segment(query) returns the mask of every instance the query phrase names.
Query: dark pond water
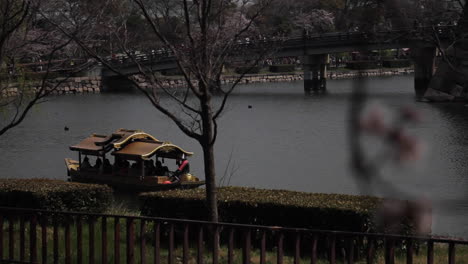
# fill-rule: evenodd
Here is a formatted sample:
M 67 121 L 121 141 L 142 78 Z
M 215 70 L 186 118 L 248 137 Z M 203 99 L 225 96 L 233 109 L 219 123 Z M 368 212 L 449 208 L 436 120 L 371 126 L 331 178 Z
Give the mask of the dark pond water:
M 305 95 L 301 83 L 252 84 L 240 87 L 231 98 L 220 123 L 220 129 L 216 149 L 218 178 L 223 184 L 313 192 L 358 194 L 360 189 L 350 174 L 348 166 L 347 117 L 352 80 L 333 80 L 328 82 L 328 93 L 324 95 Z M 40 177 L 67 179 L 63 157 L 77 158 L 68 148 L 93 132 L 110 133 L 119 128 L 133 128 L 142 129 L 162 140 L 174 142 L 184 148 L 196 152 L 191 161 L 192 171 L 197 175 L 203 175 L 201 150 L 197 143 L 183 135 L 171 122 L 152 108 L 140 94 L 92 94 L 54 97 L 50 102 L 37 106 L 23 124 L 0 138 L 0 176 L 17 178 Z M 369 88 L 372 99 L 385 105 L 390 109 L 410 105 L 424 113 L 425 121 L 410 128 L 410 132 L 427 141 L 427 150 L 424 161 L 413 166 L 387 166 L 383 172 L 386 179 L 406 192 L 416 196 L 424 196 L 433 201 L 435 207 L 433 228 L 435 233 L 468 237 L 468 176 L 468 109 L 462 104 L 438 104 L 416 103 L 413 97 L 412 76 L 373 78 L 368 80 Z M 65 126 L 70 127 L 69 131 L 64 131 Z

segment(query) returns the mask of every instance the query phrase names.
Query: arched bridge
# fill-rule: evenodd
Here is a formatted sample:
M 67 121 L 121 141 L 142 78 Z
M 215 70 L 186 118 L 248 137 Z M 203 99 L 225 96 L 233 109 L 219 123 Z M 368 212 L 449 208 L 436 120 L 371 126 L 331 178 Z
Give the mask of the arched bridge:
M 377 50 L 400 48 L 411 48 L 415 66 L 415 89 L 418 94 L 426 89 L 434 70 L 434 62 L 437 43 L 445 45 L 449 44 L 453 35 L 454 26 L 442 26 L 440 27 L 423 27 L 408 29 L 377 32 L 347 32 L 294 36 L 287 39 L 274 39 L 239 42 L 236 48 L 236 55 L 232 56 L 233 61 L 242 61 L 250 57 L 249 55 L 258 51 L 256 47 L 261 46 L 269 46 L 276 47 L 272 57 L 302 56 L 304 72 L 304 90 L 317 89 L 324 89 L 326 84 L 326 67 L 330 53 L 350 52 L 354 51 Z M 135 59 L 144 67 L 153 71 L 162 71 L 177 68 L 174 56 L 167 52 L 148 54 L 141 54 L 132 59 L 128 58 L 121 58 L 109 60 L 119 72 L 127 75 L 135 74 L 139 72 Z M 102 77 L 110 77 L 118 75 L 108 69 L 102 69 Z

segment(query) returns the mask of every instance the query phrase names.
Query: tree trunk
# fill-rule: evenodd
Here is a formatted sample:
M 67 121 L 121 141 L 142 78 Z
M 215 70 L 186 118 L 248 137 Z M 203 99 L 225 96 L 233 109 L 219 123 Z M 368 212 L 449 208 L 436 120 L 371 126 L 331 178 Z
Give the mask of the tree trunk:
M 205 144 L 202 146 L 204 155 L 204 165 L 206 185 L 206 193 L 208 209 L 209 209 L 210 219 L 213 222 L 218 222 L 217 194 L 216 185 L 216 178 L 214 156 L 214 149 L 213 145 Z
M 213 222 L 218 222 L 217 194 L 216 185 L 216 176 L 214 156 L 214 142 L 212 142 L 214 137 L 214 127 L 212 110 L 211 103 L 211 96 L 207 90 L 207 94 L 205 94 L 201 100 L 202 119 L 203 133 L 202 138 L 200 143 L 202 147 L 204 156 L 204 165 L 206 185 L 206 192 L 207 204 L 210 216 L 210 220 Z

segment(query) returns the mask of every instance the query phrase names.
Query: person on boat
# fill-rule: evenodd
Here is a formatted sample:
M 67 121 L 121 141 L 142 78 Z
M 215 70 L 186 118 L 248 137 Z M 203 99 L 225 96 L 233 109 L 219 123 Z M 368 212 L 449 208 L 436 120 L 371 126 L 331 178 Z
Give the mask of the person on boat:
M 155 169 L 155 168 L 153 160 L 146 160 L 144 161 L 145 169 L 145 175 L 152 175 L 154 173 Z
M 112 173 L 112 166 L 109 160 L 109 159 L 106 158 L 104 161 L 103 165 L 103 169 L 104 173 Z
M 162 165 L 161 161 L 157 160 L 156 163 L 155 170 L 154 174 L 158 176 L 162 176 L 166 175 L 166 171 Z M 165 167 L 166 169 L 168 168 L 166 167 Z
M 190 171 L 189 164 L 188 160 L 186 159 L 181 160 L 177 160 L 177 165 L 179 165 L 178 169 L 173 173 L 173 177 L 177 180 L 178 180 L 180 176 L 189 172 Z
M 127 160 L 119 160 L 118 164 L 117 162 L 118 173 L 121 175 L 128 175 L 130 164 Z
M 88 169 L 92 167 L 89 161 L 89 159 L 86 155 L 85 158 L 84 158 L 82 163 L 81 164 L 81 168 L 84 169 Z
M 94 167 L 95 169 L 99 169 L 102 165 L 102 160 L 99 158 L 97 158 L 96 163 Z
M 137 161 L 131 165 L 131 174 L 134 175 L 141 176 L 142 174 L 142 162 L 143 161 L 139 160 Z
M 156 160 L 156 167 L 154 169 L 154 174 L 160 176 L 169 176 L 169 168 L 167 166 L 163 166 L 161 162 L 162 161 Z
M 163 172 L 163 175 L 166 176 L 170 176 L 170 173 L 168 172 L 170 172 L 167 166 L 163 166 L 163 170 L 162 168 Z

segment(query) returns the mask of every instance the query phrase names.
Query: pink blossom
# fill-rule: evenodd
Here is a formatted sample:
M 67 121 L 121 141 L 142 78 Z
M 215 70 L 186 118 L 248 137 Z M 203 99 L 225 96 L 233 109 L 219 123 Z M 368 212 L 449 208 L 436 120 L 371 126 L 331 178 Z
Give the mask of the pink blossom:
M 412 222 L 415 231 L 419 234 L 429 234 L 432 230 L 432 205 L 430 201 L 426 199 L 417 199 L 419 200 L 409 201 L 408 204 L 408 215 Z
M 408 107 L 405 107 L 401 108 L 400 113 L 402 118 L 405 120 L 416 122 L 421 122 L 422 120 L 422 115 L 417 110 L 412 107 L 406 106 Z
M 397 233 L 402 231 L 403 224 L 408 220 L 410 225 L 413 227 L 413 231 L 419 234 L 427 234 L 431 232 L 432 226 L 432 204 L 426 199 L 411 200 L 407 201 L 390 199 L 383 200 L 383 202 L 377 212 L 377 218 L 381 231 L 393 233 Z
M 405 217 L 407 210 L 406 203 L 403 201 L 391 199 L 387 199 L 383 201 L 383 202 L 377 212 L 377 222 L 380 227 L 380 231 L 392 233 L 399 233 L 402 226 L 400 225 Z
M 398 160 L 403 161 L 415 161 L 420 159 L 422 154 L 422 143 L 416 137 L 409 135 L 402 130 L 396 130 L 390 134 L 390 140 L 396 143 Z
M 384 114 L 383 113 L 380 109 L 376 108 L 375 108 L 360 120 L 360 128 L 364 131 L 377 135 L 384 135 L 387 133 L 388 129 L 387 125 L 385 122 Z

